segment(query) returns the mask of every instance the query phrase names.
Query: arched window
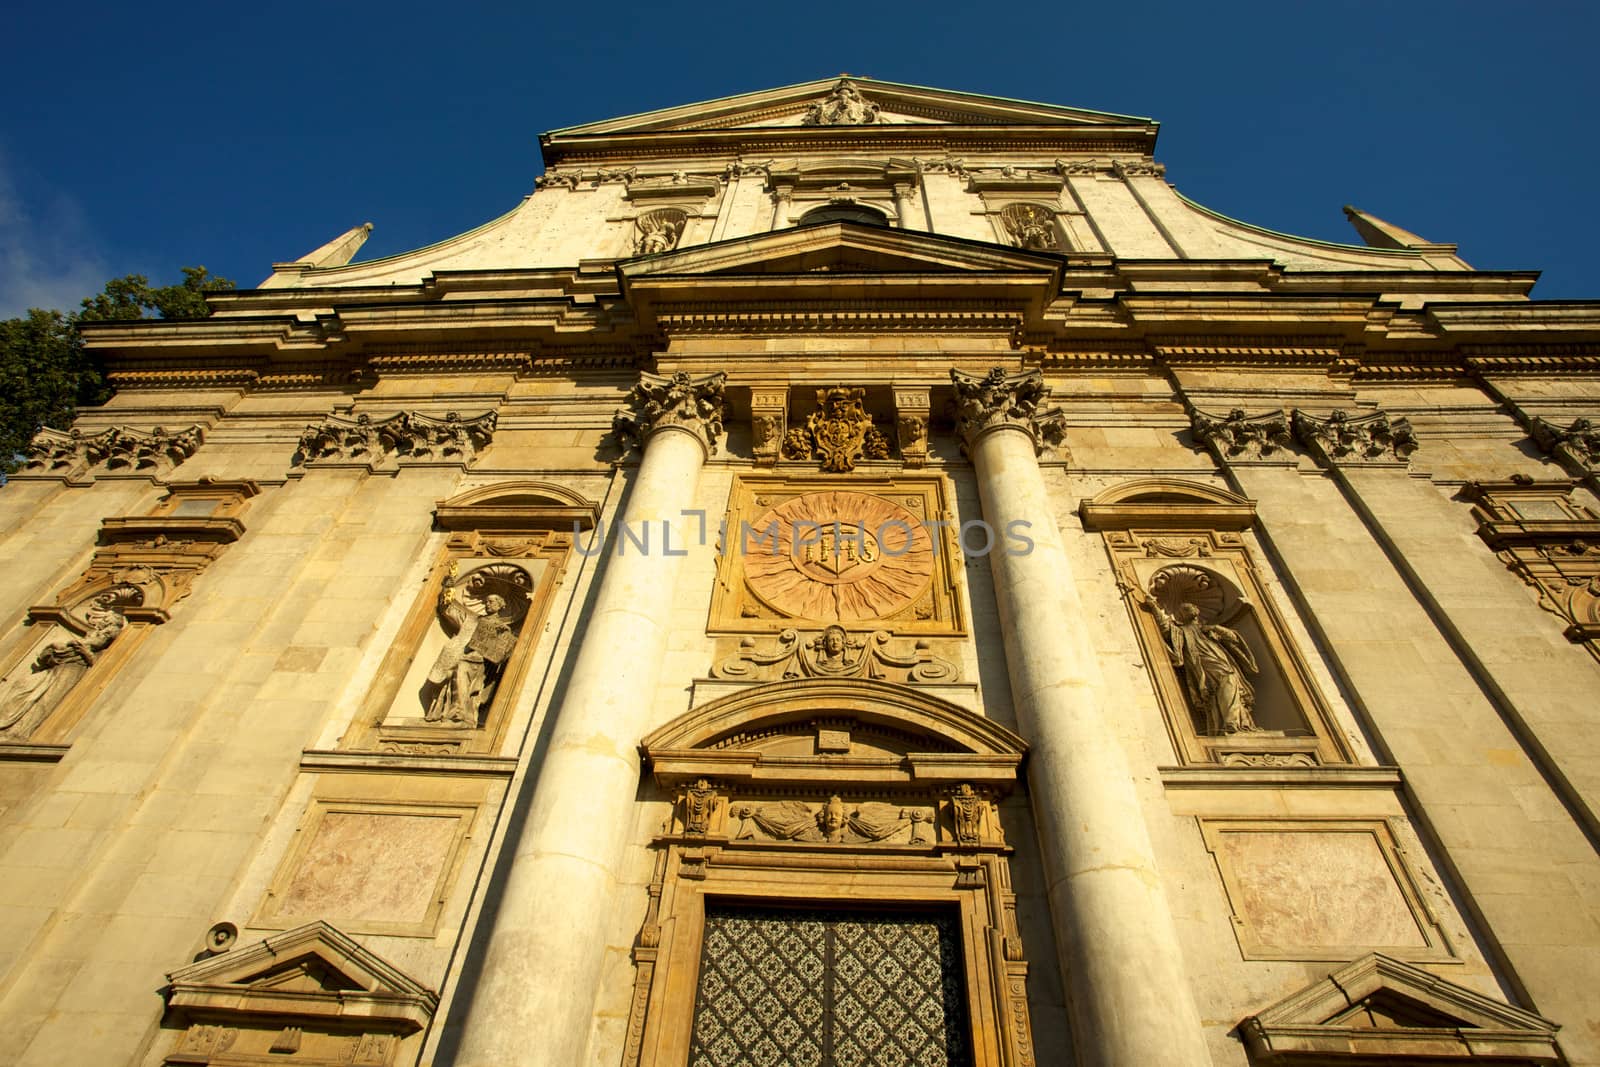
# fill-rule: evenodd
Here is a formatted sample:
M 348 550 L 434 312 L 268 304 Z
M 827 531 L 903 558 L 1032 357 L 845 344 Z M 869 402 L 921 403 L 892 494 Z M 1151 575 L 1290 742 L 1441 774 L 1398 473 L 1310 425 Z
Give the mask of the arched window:
M 888 219 L 883 213 L 870 207 L 853 203 L 831 203 L 811 210 L 803 214 L 796 225 L 803 226 L 833 222 L 847 222 L 884 227 L 888 225 Z

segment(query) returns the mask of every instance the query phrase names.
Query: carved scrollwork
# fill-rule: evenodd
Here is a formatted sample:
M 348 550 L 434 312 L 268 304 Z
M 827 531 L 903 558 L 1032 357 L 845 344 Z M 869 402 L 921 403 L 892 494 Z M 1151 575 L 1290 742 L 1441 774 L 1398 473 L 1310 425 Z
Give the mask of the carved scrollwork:
M 1335 410 L 1324 420 L 1296 408 L 1291 421 L 1294 436 L 1322 463 L 1328 466 L 1394 463 L 1404 463 L 1420 445 L 1406 418 L 1391 418 L 1382 411 L 1354 417 L 1342 410 Z
M 983 433 L 1002 427 L 1015 427 L 1026 431 L 1034 442 L 1036 452 L 1043 454 L 1047 447 L 1058 447 L 1065 438 L 1065 416 L 1059 407 L 1040 411 L 1051 393 L 1038 370 L 1011 374 L 996 366 L 981 378 L 954 369 L 950 372 L 956 393 L 956 429 L 965 450 Z
M 1250 416 L 1242 409 L 1234 408 L 1224 416 L 1215 416 L 1196 409 L 1191 412 L 1191 427 L 1195 439 L 1215 453 L 1219 460 L 1256 460 L 1293 458 L 1292 447 L 1294 439 L 1287 416 L 1281 409 Z
M 888 458 L 890 446 L 887 437 L 875 427 L 864 408 L 865 389 L 836 387 L 816 390 L 819 409 L 810 415 L 803 426 L 791 429 L 784 437 L 783 456 L 792 459 L 814 459 L 820 461 L 822 471 L 838 473 L 850 472 L 859 459 L 879 460 Z
M 712 677 L 736 679 L 771 680 L 807 677 L 868 678 L 906 683 L 948 683 L 958 680 L 960 670 L 952 663 L 932 655 L 926 640 L 918 640 L 909 652 L 894 652 L 891 635 L 882 631 L 852 634 L 836 624 L 810 636 L 793 629 L 781 631 L 772 649 L 759 650 L 753 637 L 742 640 L 739 651 L 713 668 Z
M 714 454 L 723 431 L 725 373 L 719 372 L 696 379 L 682 371 L 667 377 L 641 371 L 640 379 L 625 399 L 626 406 L 617 412 L 613 419 L 612 433 L 624 448 L 642 448 L 650 434 L 665 427 L 676 426 L 690 431 Z
M 1166 165 L 1147 160 L 1138 160 L 1132 161 L 1114 160 L 1111 165 L 1112 173 L 1122 179 L 1147 176 L 1156 177 L 1164 177 L 1166 170 Z

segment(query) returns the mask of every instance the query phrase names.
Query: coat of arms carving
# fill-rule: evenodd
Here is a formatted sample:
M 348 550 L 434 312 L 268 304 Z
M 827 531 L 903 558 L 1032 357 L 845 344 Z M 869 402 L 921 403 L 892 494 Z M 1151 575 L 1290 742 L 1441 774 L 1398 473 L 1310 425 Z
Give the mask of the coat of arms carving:
M 891 451 L 886 435 L 874 426 L 864 407 L 865 389 L 836 387 L 817 390 L 819 409 L 808 417 L 804 425 L 790 429 L 783 442 L 783 455 L 790 459 L 815 459 L 820 461 L 822 470 L 835 473 L 850 472 L 859 459 L 887 459 Z

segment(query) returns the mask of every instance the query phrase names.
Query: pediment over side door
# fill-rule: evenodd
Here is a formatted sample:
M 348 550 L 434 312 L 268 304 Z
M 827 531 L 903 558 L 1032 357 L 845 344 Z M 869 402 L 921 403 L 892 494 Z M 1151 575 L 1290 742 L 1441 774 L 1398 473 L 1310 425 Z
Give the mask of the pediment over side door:
M 1386 1065 L 1472 1063 L 1526 1066 L 1566 1063 L 1555 1042 L 1556 1025 L 1536 1015 L 1441 978 L 1420 968 L 1373 952 L 1241 1023 L 1239 1028 L 1254 1064 L 1306 1067 L 1382 1067 Z
M 163 1027 L 185 1029 L 176 1049 L 167 1056 L 166 1064 L 238 1065 L 261 1062 L 276 1054 L 295 1064 L 318 1065 L 350 1064 L 382 1066 L 394 1063 L 402 1041 L 426 1027 L 439 1003 L 436 994 L 329 924 L 318 921 L 284 932 L 247 947 L 224 952 L 171 972 L 164 994 L 168 1005 Z

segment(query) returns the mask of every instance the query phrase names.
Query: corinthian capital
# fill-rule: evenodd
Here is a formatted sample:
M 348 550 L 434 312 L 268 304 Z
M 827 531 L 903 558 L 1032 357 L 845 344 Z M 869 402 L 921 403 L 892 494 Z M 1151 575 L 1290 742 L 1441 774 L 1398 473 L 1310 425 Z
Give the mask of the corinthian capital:
M 1404 463 L 1420 445 L 1406 418 L 1391 418 L 1381 411 L 1359 416 L 1351 416 L 1341 410 L 1334 411 L 1324 420 L 1297 409 L 1293 412 L 1292 425 L 1295 436 L 1320 464 L 1327 466 L 1367 465 Z
M 996 367 L 982 378 L 951 369 L 951 377 L 956 393 L 956 430 L 966 450 L 981 435 L 992 430 L 1009 427 L 1020 429 L 1029 434 L 1038 453 L 1043 453 L 1047 446 L 1058 446 L 1064 438 L 1065 424 L 1064 415 L 1059 407 L 1041 411 L 1041 406 L 1049 399 L 1050 391 L 1037 370 L 1009 375 L 1003 368 Z
M 1265 461 L 1293 463 L 1295 458 L 1292 449 L 1293 439 L 1286 414 L 1280 409 L 1250 416 L 1242 409 L 1235 408 L 1220 417 L 1197 409 L 1190 410 L 1193 438 L 1210 449 L 1221 462 L 1252 462 Z
M 613 420 L 613 433 L 625 448 L 643 447 L 650 434 L 667 427 L 677 427 L 693 433 L 710 453 L 716 453 L 718 440 L 723 431 L 725 373 L 719 372 L 696 379 L 684 372 L 677 372 L 669 377 L 642 372 L 639 381 L 626 397 L 626 406 L 617 412 Z

